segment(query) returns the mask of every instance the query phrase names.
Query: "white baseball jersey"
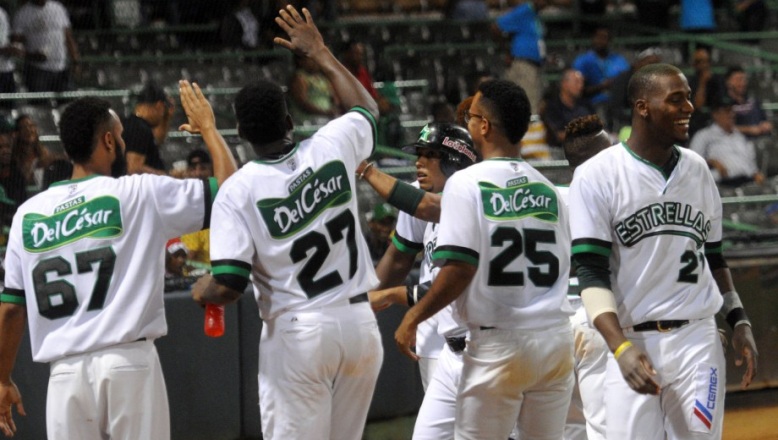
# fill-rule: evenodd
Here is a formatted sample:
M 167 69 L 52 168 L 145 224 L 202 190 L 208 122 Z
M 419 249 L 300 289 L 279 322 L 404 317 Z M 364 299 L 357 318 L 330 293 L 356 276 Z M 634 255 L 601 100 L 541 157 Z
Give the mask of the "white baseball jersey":
M 275 161 L 254 161 L 246 164 L 225 182 L 214 204 L 211 222 L 219 228 L 211 228 L 210 237 L 213 275 L 231 274 L 251 278 L 262 319 L 271 319 L 288 310 L 310 310 L 338 302 L 376 287 L 378 282 L 359 223 L 354 175 L 357 164 L 372 153 L 375 143 L 375 119 L 362 108 L 356 108 L 345 115 L 330 122 L 311 137 L 298 144 L 292 152 Z
M 393 243 L 397 249 L 404 253 L 415 254 L 424 250 L 424 256 L 420 266 L 419 283 L 423 283 L 432 279 L 432 271 L 437 269 L 429 263 L 425 235 L 428 222 L 414 217 L 401 211 L 398 216 L 395 232 L 392 238 Z M 417 328 L 415 353 L 423 358 L 438 358 L 445 341 L 437 335 L 437 314 L 424 321 Z M 418 181 L 411 184 L 418 188 Z M 434 243 L 429 244 L 434 247 Z
M 212 178 L 207 186 L 200 180 L 147 175 L 128 176 L 117 179 L 96 175 L 82 179 L 59 182 L 24 203 L 14 215 L 5 262 L 6 276 L 2 301 L 27 305 L 33 360 L 45 362 L 143 338 L 154 339 L 167 333 L 163 298 L 165 242 L 171 238 L 206 227 L 208 208 L 216 191 L 216 181 Z
M 677 147 L 680 155 L 677 165 L 670 175 L 666 176 L 661 169 L 637 156 L 624 144 L 617 144 L 603 151 L 577 168 L 571 187 L 570 206 L 575 219 L 571 226 L 573 241 L 573 254 L 588 252 L 610 257 L 611 283 L 618 307 L 618 317 L 622 326 L 627 327 L 647 321 L 699 319 L 713 316 L 719 309 L 723 301 L 706 261 L 704 252 L 720 252 L 722 207 L 718 191 L 705 161 L 693 151 Z
M 13 19 L 13 29 L 15 34 L 19 34 L 24 36 L 25 47 L 28 53 L 38 52 L 42 53 L 47 57 L 44 61 L 32 63 L 37 67 L 48 71 L 63 71 L 67 66 L 67 56 L 65 32 L 71 25 L 67 10 L 60 2 L 53 0 L 47 0 L 45 5 L 41 7 L 29 2 L 20 7 Z
M 475 277 L 456 302 L 457 313 L 469 327 L 494 327 L 506 329 L 539 329 L 567 321 L 572 312 L 566 298 L 570 261 L 567 209 L 553 185 L 539 172 L 520 159 L 512 158 L 488 159 L 456 173 L 447 181 L 442 202 L 441 222 L 434 259 L 438 265 L 450 260 L 463 261 L 477 266 Z

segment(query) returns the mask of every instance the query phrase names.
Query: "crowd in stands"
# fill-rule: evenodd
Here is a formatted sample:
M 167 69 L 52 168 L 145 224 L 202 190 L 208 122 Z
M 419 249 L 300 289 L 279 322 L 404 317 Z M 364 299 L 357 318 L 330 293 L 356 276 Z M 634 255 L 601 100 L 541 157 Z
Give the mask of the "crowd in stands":
M 570 10 L 589 15 L 605 14 L 617 8 L 631 10 L 638 25 L 668 28 L 668 11 L 675 5 L 680 14 L 674 28 L 687 32 L 717 32 L 716 12 L 722 6 L 714 0 L 535 0 L 500 2 L 469 0 L 436 1 L 443 20 L 476 20 L 499 50 L 495 57 L 462 73 L 454 82 L 457 89 L 432 90 L 423 102 L 426 121 L 453 122 L 456 117 L 455 106 L 487 78 L 503 77 L 523 85 L 531 101 L 533 117 L 521 151 L 527 160 L 561 159 L 566 124 L 579 116 L 598 114 L 614 142 L 628 137 L 630 120 L 627 84 L 632 73 L 645 65 L 668 60 L 662 49 L 648 46 L 630 53 L 612 45 L 617 37 L 605 23 L 587 21 L 578 38 L 591 38 L 589 47 L 579 49 L 561 64 L 549 54 L 546 45 L 549 36 L 542 17 L 550 10 Z M 757 154 L 758 143 L 773 136 L 771 116 L 749 86 L 749 72 L 741 65 L 716 64 L 711 47 L 699 45 L 682 60 L 688 75 L 695 112 L 690 123 L 690 147 L 705 157 L 723 187 L 765 182 L 767 177 Z M 83 72 L 82 53 L 88 55 L 88 47 L 77 47 L 74 28 L 98 28 L 127 19 L 113 11 L 100 11 L 90 23 L 73 3 L 62 0 L 28 0 L 12 11 L 0 10 L 0 92 L 73 90 L 74 82 Z M 208 154 L 191 144 L 179 157 L 169 160 L 167 133 L 176 129 L 176 105 L 165 85 L 147 81 L 122 116 L 128 173 L 164 174 L 205 178 L 212 174 Z M 69 162 L 54 144 L 50 149 L 41 142 L 34 118 L 20 113 L 17 100 L 0 99 L 0 162 L 0 220 L 6 228 L 14 211 L 28 196 L 69 175 Z M 229 2 L 192 1 L 188 2 L 137 0 L 136 26 L 218 23 L 218 35 L 224 48 L 244 50 L 270 49 L 279 30 L 272 18 L 287 1 L 234 0 Z M 399 148 L 407 141 L 403 122 L 408 120 L 407 98 L 399 93 L 386 70 L 387 62 L 365 35 L 341 31 L 338 39 L 326 42 L 378 103 L 381 114 L 377 137 L 380 146 Z M 287 87 L 291 114 L 297 127 L 320 126 L 349 109 L 343 108 L 325 76 L 300 60 L 288 59 L 290 76 L 273 78 Z M 186 236 L 168 248 L 171 263 L 178 262 L 174 254 L 186 253 L 188 263 L 168 272 L 189 277 L 208 265 L 208 231 Z M 764 30 L 769 15 L 765 1 L 742 0 L 731 2 L 739 31 Z M 386 243 L 385 225 L 397 218 L 378 208 L 367 211 L 367 222 L 379 237 L 369 239 L 379 256 Z M 316 18 L 335 23 L 340 12 L 333 1 L 292 1 L 310 8 Z M 354 11 L 369 9 L 368 2 L 344 2 Z M 376 12 L 385 12 L 379 4 L 374 1 Z M 461 63 L 470 65 L 464 54 Z M 178 158 L 185 166 L 175 167 Z M 424 56 L 414 55 L 420 64 Z

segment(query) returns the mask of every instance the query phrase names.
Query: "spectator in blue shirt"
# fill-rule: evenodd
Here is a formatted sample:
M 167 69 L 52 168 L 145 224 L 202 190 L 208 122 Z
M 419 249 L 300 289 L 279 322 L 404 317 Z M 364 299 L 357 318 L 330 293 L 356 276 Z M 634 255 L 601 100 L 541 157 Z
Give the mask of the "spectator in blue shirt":
M 609 46 L 610 40 L 610 31 L 607 27 L 599 26 L 594 31 L 592 38 L 592 49 L 576 57 L 573 63 L 573 68 L 580 71 L 583 75 L 585 80 L 584 96 L 589 98 L 591 103 L 596 107 L 605 107 L 609 99 L 609 91 L 614 79 L 620 74 L 630 69 L 630 64 L 622 55 L 610 52 Z
M 542 67 L 546 54 L 546 49 L 544 39 L 544 28 L 537 14 L 548 5 L 547 0 L 531 0 L 517 6 L 498 18 L 493 29 L 499 35 L 506 37 L 510 40 L 510 61 L 509 66 L 504 75 L 506 79 L 516 83 L 524 89 L 530 101 L 532 113 L 537 114 L 539 104 L 543 94 Z
M 740 66 L 734 66 L 729 68 L 725 76 L 725 83 L 728 97 L 734 101 L 733 109 L 735 114 L 735 122 L 737 129 L 751 139 L 770 134 L 773 128 L 772 122 L 769 121 L 767 115 L 762 106 L 762 102 L 758 99 L 748 94 L 748 77 L 745 71 Z

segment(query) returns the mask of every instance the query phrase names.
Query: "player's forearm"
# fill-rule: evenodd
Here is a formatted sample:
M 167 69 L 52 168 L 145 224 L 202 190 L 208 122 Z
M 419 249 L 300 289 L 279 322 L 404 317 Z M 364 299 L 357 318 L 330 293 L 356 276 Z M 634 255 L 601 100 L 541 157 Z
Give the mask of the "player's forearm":
M 720 292 L 723 294 L 728 292 L 735 291 L 735 288 L 731 273 L 728 267 L 721 267 L 712 270 L 711 272 Z
M 218 182 L 219 186 L 237 170 L 237 164 L 226 142 L 214 125 L 213 127 L 201 128 L 201 134 L 211 156 L 214 175 Z
M 376 273 L 380 283 L 377 289 L 384 289 L 402 284 L 405 279 L 409 274 L 415 260 L 415 255 L 402 252 L 393 243 L 388 246 L 386 251 L 376 267 Z
M 10 378 L 15 362 L 18 350 L 24 333 L 26 317 L 26 308 L 21 306 L 7 303 L 2 303 L 0 306 L 0 382 L 6 384 L 10 383 Z
M 380 117 L 377 103 L 366 89 L 361 84 L 357 78 L 344 66 L 337 59 L 326 46 L 322 45 L 322 49 L 313 53 L 312 57 L 320 67 L 325 75 L 329 79 L 335 94 L 342 104 L 344 108 L 349 109 L 355 106 L 361 106 L 371 113 L 376 118 Z
M 422 220 L 438 223 L 440 216 L 441 195 L 424 191 L 397 179 L 377 169 L 375 165 L 367 167 L 360 167 L 362 171 L 358 170 L 358 174 L 371 185 L 381 198 L 400 210 Z
M 627 339 L 624 334 L 619 322 L 616 314 L 611 312 L 607 312 L 597 316 L 593 323 L 606 342 L 611 352 L 615 352 Z
M 475 275 L 477 267 L 467 263 L 456 261 L 451 261 L 441 268 L 429 290 L 417 304 L 410 309 L 406 315 L 406 319 L 412 324 L 417 325 L 436 314 L 436 313 L 455 300 L 461 295 L 470 283 Z

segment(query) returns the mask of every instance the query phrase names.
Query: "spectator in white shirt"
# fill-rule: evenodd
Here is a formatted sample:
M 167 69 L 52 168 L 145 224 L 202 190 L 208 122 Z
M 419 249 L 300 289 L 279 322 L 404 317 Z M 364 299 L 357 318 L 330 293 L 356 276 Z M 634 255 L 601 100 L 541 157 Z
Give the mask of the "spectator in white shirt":
M 72 35 L 70 19 L 64 6 L 56 0 L 31 0 L 19 8 L 13 20 L 13 39 L 24 44 L 26 52 L 24 71 L 24 79 L 28 92 L 61 92 L 67 90 L 70 77 L 69 67 L 73 69 L 73 73 L 77 76 L 80 57 L 76 42 Z
M 735 122 L 735 114 L 732 107 L 733 101 L 724 99 L 711 105 L 713 122 L 707 127 L 698 131 L 691 140 L 690 149 L 701 155 L 707 162 L 713 173 L 717 183 L 727 186 L 739 186 L 751 182 L 762 183 L 764 178 L 757 165 L 755 146 L 745 135 L 736 129 Z

